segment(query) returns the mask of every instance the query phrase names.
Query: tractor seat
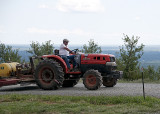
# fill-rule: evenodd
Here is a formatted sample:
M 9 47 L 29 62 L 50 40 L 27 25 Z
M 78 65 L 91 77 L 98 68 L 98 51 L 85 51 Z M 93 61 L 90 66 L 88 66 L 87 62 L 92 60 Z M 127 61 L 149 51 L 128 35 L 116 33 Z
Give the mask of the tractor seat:
M 54 52 L 55 55 L 60 56 L 63 60 L 62 56 L 59 55 L 59 50 L 57 49 L 55 49 Z M 72 60 L 68 59 L 69 63 L 72 63 Z
M 60 50 L 56 49 L 54 50 L 54 54 L 59 56 L 59 51 Z

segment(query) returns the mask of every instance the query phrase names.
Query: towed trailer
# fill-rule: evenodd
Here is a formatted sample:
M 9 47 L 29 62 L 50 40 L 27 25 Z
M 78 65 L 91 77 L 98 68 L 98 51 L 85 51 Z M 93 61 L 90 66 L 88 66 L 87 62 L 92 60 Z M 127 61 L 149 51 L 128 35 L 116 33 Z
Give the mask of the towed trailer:
M 12 62 L 4 63 L 0 64 L 0 87 L 3 86 L 14 85 L 18 84 L 31 83 L 35 83 L 34 74 L 34 59 L 40 59 L 37 57 L 30 57 L 30 64 L 20 64 L 16 62 Z

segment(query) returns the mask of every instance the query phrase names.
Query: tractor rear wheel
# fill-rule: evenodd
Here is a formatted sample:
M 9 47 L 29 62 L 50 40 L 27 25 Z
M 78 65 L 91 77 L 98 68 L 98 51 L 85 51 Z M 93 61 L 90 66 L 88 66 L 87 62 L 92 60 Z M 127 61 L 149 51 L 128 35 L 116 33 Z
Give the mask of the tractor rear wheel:
M 102 77 L 100 73 L 99 74 L 98 70 L 96 70 L 90 69 L 92 70 L 88 70 L 83 76 L 83 83 L 86 88 L 90 90 L 97 90 L 99 87 L 100 89 L 100 87 L 102 84 Z
M 38 86 L 43 89 L 46 90 L 58 89 L 63 83 L 64 77 L 64 73 L 62 67 L 55 61 L 48 59 L 50 60 L 44 60 L 39 63 L 39 65 L 37 65 L 35 73 L 35 79 Z
M 107 77 L 103 77 L 103 85 L 107 87 L 114 87 L 117 83 L 117 79 L 112 78 L 110 79 L 105 78 Z
M 64 80 L 63 83 L 62 87 L 73 87 L 79 82 L 80 78 L 76 78 L 72 77 L 74 78 L 71 77 L 69 78 Z

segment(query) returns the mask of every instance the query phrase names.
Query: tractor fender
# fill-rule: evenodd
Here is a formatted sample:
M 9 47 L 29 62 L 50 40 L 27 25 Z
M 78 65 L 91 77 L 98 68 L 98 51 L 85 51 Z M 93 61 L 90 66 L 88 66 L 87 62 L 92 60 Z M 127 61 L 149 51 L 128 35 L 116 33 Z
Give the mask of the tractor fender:
M 60 56 L 56 55 L 43 55 L 42 58 L 45 58 L 52 59 L 59 63 L 62 67 L 64 72 L 67 73 L 67 66 L 65 62 Z

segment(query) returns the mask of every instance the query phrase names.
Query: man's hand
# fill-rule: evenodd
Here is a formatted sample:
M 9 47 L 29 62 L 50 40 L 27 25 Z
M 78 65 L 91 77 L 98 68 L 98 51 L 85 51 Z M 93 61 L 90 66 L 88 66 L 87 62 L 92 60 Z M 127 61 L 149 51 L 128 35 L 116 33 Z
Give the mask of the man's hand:
M 71 51 L 70 52 L 71 54 L 75 54 L 75 52 Z

